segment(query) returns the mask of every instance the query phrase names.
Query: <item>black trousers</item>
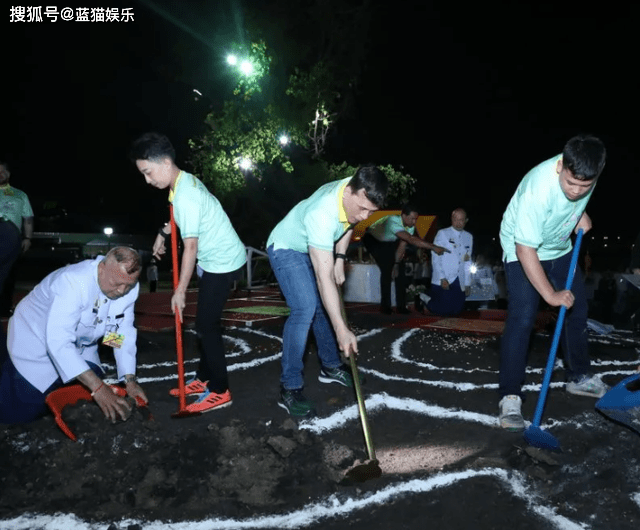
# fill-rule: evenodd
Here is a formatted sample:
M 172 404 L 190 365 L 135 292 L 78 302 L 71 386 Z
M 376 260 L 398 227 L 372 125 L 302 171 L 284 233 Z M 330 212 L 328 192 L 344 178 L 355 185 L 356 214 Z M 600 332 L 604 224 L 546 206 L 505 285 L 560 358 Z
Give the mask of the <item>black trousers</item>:
M 391 284 L 393 280 L 392 275 L 393 267 L 395 263 L 395 255 L 399 241 L 387 242 L 382 242 L 366 232 L 362 240 L 364 245 L 367 250 L 374 258 L 380 270 L 381 309 L 391 309 Z M 395 281 L 396 300 L 397 308 L 401 309 L 406 307 L 406 295 L 407 279 L 405 273 L 404 261 L 399 264 L 399 273 Z
M 199 281 L 199 285 L 196 320 L 196 328 L 200 349 L 200 361 L 196 376 L 202 381 L 209 381 L 208 386 L 209 390 L 215 393 L 223 393 L 229 388 L 226 361 L 222 333 L 221 316 L 230 292 L 233 281 L 239 278 L 241 269 L 227 273 L 211 273 L 204 271 Z
M 12 308 L 12 303 L 13 287 L 14 279 L 11 275 L 12 269 L 21 252 L 22 235 L 20 231 L 13 222 L 0 219 L 0 310 L 5 311 Z

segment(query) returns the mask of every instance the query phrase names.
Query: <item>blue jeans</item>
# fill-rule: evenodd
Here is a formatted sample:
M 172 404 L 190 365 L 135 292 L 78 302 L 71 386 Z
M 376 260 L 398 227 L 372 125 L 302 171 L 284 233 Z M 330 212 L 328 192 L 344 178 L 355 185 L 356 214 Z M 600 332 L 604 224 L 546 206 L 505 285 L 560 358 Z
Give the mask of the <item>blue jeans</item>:
M 303 357 L 305 352 L 309 331 L 313 329 L 321 365 L 326 368 L 335 368 L 342 365 L 339 353 L 335 334 L 323 305 L 318 289 L 314 270 L 308 254 L 287 249 L 274 250 L 272 244 L 267 250 L 271 265 L 291 312 L 284 325 L 281 385 L 286 389 L 291 390 L 303 388 Z
M 501 342 L 499 388 L 500 396 L 511 395 L 522 395 L 521 386 L 524 384 L 530 338 L 536 318 L 540 299 L 540 295 L 530 283 L 519 261 L 505 263 L 508 297 L 508 314 Z M 580 268 L 577 267 L 571 290 L 575 298 L 574 306 L 567 311 L 560 339 L 559 345 L 563 352 L 566 378 L 570 381 L 578 379 L 589 372 L 590 366 L 586 320 L 588 309 L 583 277 Z M 563 290 L 565 286 L 572 252 L 559 258 L 540 262 L 550 282 L 556 290 Z

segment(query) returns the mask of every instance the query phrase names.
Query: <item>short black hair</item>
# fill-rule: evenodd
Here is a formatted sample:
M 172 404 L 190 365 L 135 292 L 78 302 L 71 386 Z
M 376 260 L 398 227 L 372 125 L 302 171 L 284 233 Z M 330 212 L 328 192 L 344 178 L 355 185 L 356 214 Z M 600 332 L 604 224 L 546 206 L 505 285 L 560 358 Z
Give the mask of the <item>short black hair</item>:
M 415 204 L 411 203 L 406 203 L 402 206 L 401 213 L 404 215 L 409 215 L 414 212 L 419 213 L 419 211 Z
M 373 165 L 364 165 L 359 168 L 349 182 L 349 186 L 354 193 L 364 188 L 367 199 L 377 207 L 381 209 L 384 205 L 388 191 L 389 185 L 387 177 L 380 169 Z
M 604 167 L 606 159 L 606 150 L 603 143 L 598 138 L 588 135 L 579 135 L 570 139 L 566 144 L 563 150 L 563 159 L 562 163 L 563 167 L 570 171 L 577 180 L 589 181 L 599 177 Z
M 153 132 L 149 132 L 144 134 L 132 143 L 130 154 L 130 160 L 134 163 L 138 160 L 150 160 L 156 162 L 166 157 L 170 158 L 172 162 L 175 162 L 175 150 L 167 137 L 161 134 Z

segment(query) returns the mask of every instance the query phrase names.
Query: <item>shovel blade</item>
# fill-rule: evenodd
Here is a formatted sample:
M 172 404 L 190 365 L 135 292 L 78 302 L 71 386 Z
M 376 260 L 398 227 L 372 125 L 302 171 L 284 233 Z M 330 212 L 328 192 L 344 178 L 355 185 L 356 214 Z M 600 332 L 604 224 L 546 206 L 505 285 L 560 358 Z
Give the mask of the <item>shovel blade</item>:
M 359 483 L 378 478 L 382 475 L 382 471 L 377 460 L 370 460 L 363 464 L 359 464 L 348 470 L 340 484 L 347 485 L 355 482 Z
M 596 403 L 595 408 L 604 415 L 627 426 L 640 434 L 640 374 L 635 374 L 626 378 L 612 388 Z
M 560 446 L 559 441 L 554 436 L 538 427 L 532 425 L 525 430 L 523 435 L 526 442 L 530 445 L 538 448 L 552 450 L 559 450 Z

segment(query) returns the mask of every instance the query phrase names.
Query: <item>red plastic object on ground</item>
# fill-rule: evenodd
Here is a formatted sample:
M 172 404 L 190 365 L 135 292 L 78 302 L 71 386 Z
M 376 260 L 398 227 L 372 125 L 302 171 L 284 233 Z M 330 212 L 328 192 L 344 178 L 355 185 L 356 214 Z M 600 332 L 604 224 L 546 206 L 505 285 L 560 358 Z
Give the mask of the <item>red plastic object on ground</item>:
M 47 395 L 45 401 L 52 412 L 55 420 L 60 429 L 73 441 L 77 441 L 75 434 L 71 431 L 62 418 L 62 411 L 65 406 L 75 404 L 81 400 L 93 401 L 91 394 L 87 388 L 80 384 L 72 384 L 56 390 Z M 111 386 L 112 390 L 117 394 L 122 397 L 126 396 L 126 390 L 117 386 Z

